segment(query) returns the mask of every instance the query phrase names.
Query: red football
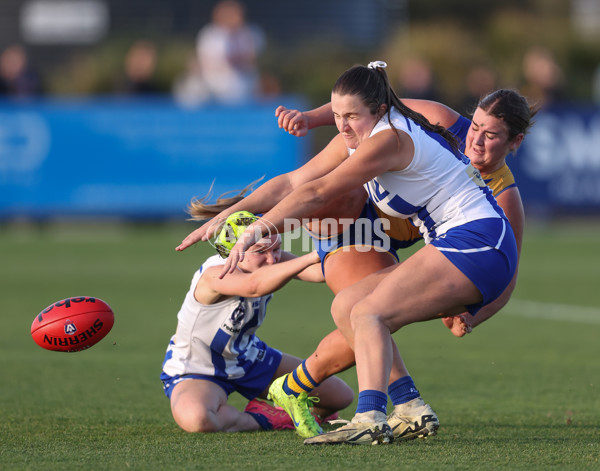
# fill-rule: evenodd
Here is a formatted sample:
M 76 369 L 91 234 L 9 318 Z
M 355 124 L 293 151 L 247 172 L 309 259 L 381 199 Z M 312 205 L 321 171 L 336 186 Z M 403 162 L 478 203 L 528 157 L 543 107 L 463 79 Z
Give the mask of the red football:
M 114 313 L 108 304 L 100 299 L 92 297 L 83 296 L 68 298 L 51 304 L 37 315 L 31 326 L 31 334 L 35 342 L 43 348 L 54 351 L 75 352 L 86 349 L 96 344 L 109 333 L 114 323 Z

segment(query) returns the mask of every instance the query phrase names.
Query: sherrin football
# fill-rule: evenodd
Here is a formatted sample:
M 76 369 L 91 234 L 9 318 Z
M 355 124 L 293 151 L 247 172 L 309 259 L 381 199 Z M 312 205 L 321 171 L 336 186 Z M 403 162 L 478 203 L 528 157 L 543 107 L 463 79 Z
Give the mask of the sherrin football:
M 84 296 L 67 298 L 49 305 L 36 316 L 31 327 L 31 334 L 34 341 L 42 348 L 53 351 L 76 352 L 89 348 L 97 343 L 109 333 L 114 323 L 114 313 L 107 303 L 98 298 Z

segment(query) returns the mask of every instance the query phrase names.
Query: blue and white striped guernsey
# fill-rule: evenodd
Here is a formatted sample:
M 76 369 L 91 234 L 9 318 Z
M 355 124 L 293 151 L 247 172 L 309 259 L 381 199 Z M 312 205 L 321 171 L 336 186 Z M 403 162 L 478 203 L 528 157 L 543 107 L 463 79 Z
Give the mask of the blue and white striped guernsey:
M 415 152 L 412 162 L 403 170 L 385 172 L 365 184 L 369 197 L 381 211 L 393 217 L 410 218 L 419 229 L 426 243 L 446 233 L 450 229 L 480 219 L 504 217 L 504 214 L 478 172 L 461 152 L 452 150 L 448 144 L 440 135 L 425 130 L 413 121 L 399 113 L 396 109 L 392 109 L 392 122 L 395 128 L 406 132 L 411 138 L 414 144 Z M 371 136 L 384 130 L 392 129 L 386 115 L 374 127 Z
M 203 374 L 225 379 L 242 378 L 255 361 L 260 361 L 265 353 L 255 333 L 265 319 L 266 307 L 272 295 L 253 298 L 234 296 L 211 305 L 200 304 L 194 297 L 194 290 L 200 278 L 207 268 L 224 264 L 225 260 L 216 255 L 209 258 L 194 275 L 189 290 L 179 311 L 177 331 L 170 341 L 162 371 L 171 376 L 190 374 Z

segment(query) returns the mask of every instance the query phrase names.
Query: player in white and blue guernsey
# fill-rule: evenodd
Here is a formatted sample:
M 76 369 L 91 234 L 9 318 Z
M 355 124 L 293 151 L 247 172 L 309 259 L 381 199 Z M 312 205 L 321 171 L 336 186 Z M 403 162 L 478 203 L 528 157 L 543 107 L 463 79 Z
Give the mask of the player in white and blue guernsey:
M 256 332 L 265 319 L 267 305 L 274 292 L 294 277 L 313 282 L 323 281 L 318 264 L 319 259 L 315 252 L 299 257 L 281 251 L 281 238 L 274 236 L 264 239 L 255 247 L 233 276 L 223 280 L 218 276 L 226 260 L 217 255 L 208 258 L 194 275 L 177 317 L 177 328 L 167 348 L 161 375 L 165 393 L 170 400 L 174 419 L 181 428 L 189 432 L 232 432 L 265 429 L 294 429 L 293 423 L 286 413 L 255 398 L 266 398 L 269 386 L 274 379 L 295 369 L 300 363 L 299 359 L 268 346 L 256 336 Z M 312 411 L 319 417 L 326 417 L 349 405 L 353 398 L 353 391 L 339 378 L 332 377 L 321 384 L 320 388 L 310 395 L 321 399 Z M 228 396 L 234 391 L 251 400 L 243 413 L 227 403 Z
M 451 149 L 449 145 L 440 135 L 428 132 L 411 119 L 392 108 L 390 123 L 387 115 L 382 117 L 371 133 L 370 138 L 385 130 L 393 129 L 405 132 L 410 138 L 414 146 L 414 156 L 408 167 L 400 171 L 389 171 L 377 176 L 365 184 L 369 197 L 382 212 L 392 217 L 409 218 L 420 231 L 426 244 L 431 243 L 452 260 L 477 287 L 484 297 L 480 302 L 467 305 L 468 312 L 475 313 L 484 305 L 494 300 L 506 288 L 506 273 L 500 271 L 497 277 L 482 277 L 481 267 L 487 267 L 486 256 L 506 244 L 509 248 L 515 243 L 511 228 L 502 210 L 478 172 L 460 151 Z M 451 229 L 468 227 L 478 234 L 480 243 L 445 237 Z M 512 264 L 507 264 L 511 278 L 514 271 Z M 463 253 L 469 253 L 469 257 L 464 257 Z M 349 149 L 350 156 L 355 149 Z
M 162 369 L 166 375 L 178 378 L 168 383 L 171 388 L 189 374 L 209 377 L 226 382 L 233 378 L 238 379 L 246 376 L 257 361 L 262 362 L 267 369 L 276 367 L 280 360 L 280 355 L 276 350 L 270 349 L 255 335 L 265 318 L 267 305 L 273 294 L 256 297 L 233 296 L 212 304 L 203 304 L 196 299 L 196 288 L 202 276 L 212 267 L 221 267 L 225 261 L 218 255 L 214 255 L 205 261 L 195 273 L 177 317 L 178 322 L 176 332 L 171 339 Z M 233 390 L 233 386 L 226 388 Z
M 470 159 L 473 166 L 480 171 L 482 177 L 506 215 L 514 232 L 519 252 L 522 243 L 524 222 L 524 212 L 519 190 L 514 177 L 506 161 L 508 156 L 517 150 L 532 125 L 539 106 L 528 104 L 527 99 L 513 89 L 499 89 L 488 94 L 481 99 L 475 109 L 471 121 L 441 103 L 416 99 L 401 99 L 406 106 L 426 117 L 432 123 L 437 123 L 446 128 L 459 139 L 459 148 Z M 296 136 L 302 136 L 315 127 L 336 124 L 329 103 L 306 113 L 279 106 L 276 111 L 279 127 Z M 389 245 L 397 259 L 396 249 L 406 247 L 421 239 L 421 235 L 409 219 L 390 218 L 377 208 L 372 209 L 373 202 L 368 201 L 359 218 L 387 218 L 390 228 L 384 232 L 393 241 Z M 461 337 L 491 317 L 507 303 L 516 284 L 516 272 L 511 283 L 498 299 L 484 307 L 474 317 L 467 313 L 457 316 L 443 318 L 444 323 L 454 335 Z M 348 237 L 319 237 L 315 242 L 325 269 L 325 259 L 343 251 L 348 255 L 347 244 L 353 240 Z M 352 199 L 344 195 L 344 206 L 358 205 L 355 210 L 356 215 L 364 202 L 359 198 L 353 198 L 355 203 L 349 203 Z M 320 356 L 323 366 L 332 361 L 320 350 Z M 317 366 L 313 363 L 313 375 L 319 377 Z M 345 255 L 344 260 L 351 264 L 356 262 Z M 340 266 L 339 257 L 335 257 L 335 267 Z M 340 358 L 340 347 L 336 346 L 336 356 Z M 346 231 L 354 233 L 353 227 L 349 226 Z M 332 283 L 326 275 L 327 284 Z
M 405 325 L 468 311 L 473 314 L 500 295 L 512 279 L 517 263 L 517 248 L 512 228 L 479 173 L 459 151 L 454 137 L 443 127 L 431 124 L 421 115 L 406 107 L 391 89 L 382 63 L 372 63 L 368 67 L 356 66 L 343 73 L 332 90 L 332 107 L 339 133 L 323 151 L 294 176 L 294 189 L 239 237 L 223 269 L 223 274 L 231 273 L 260 235 L 266 222 L 277 227 L 283 226 L 285 219 L 299 219 L 313 213 L 333 199 L 364 184 L 371 200 L 383 212 L 393 217 L 410 218 L 423 236 L 426 245 L 398 265 L 384 269 L 354 284 L 337 295 L 332 306 L 332 314 L 338 328 L 354 349 L 360 390 L 356 414 L 351 423 L 335 431 L 305 440 L 306 444 L 329 443 L 388 443 L 393 440 L 393 433 L 386 419 L 387 394 L 393 355 L 392 333 Z

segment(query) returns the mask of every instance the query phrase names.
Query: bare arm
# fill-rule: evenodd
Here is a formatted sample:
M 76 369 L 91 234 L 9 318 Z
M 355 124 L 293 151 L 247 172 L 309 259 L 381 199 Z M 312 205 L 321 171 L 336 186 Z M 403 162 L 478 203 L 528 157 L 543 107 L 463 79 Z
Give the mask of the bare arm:
M 250 225 L 234 245 L 223 269 L 222 276 L 232 272 L 240 261 L 243 260 L 245 251 L 254 244 L 262 236 L 265 225 L 263 220 L 277 227 L 281 226 L 286 218 L 296 220 L 315 212 L 330 201 L 359 187 L 376 176 L 388 170 L 400 170 L 409 164 L 414 154 L 414 144 L 406 133 L 387 130 L 380 132 L 364 141 L 351 157 L 345 159 L 328 173 L 321 177 L 303 184 L 292 192 L 276 205 L 258 221 Z M 342 136 L 338 134 L 329 145 L 336 145 L 339 155 L 346 155 L 347 151 Z
M 522 201 L 517 186 L 506 190 L 497 197 L 497 201 L 504 211 L 512 227 L 516 239 L 518 259 L 520 259 L 523 237 L 525 216 Z M 510 283 L 500 297 L 488 305 L 483 307 L 473 320 L 472 327 L 476 326 L 488 319 L 506 305 L 509 300 L 516 285 L 518 273 L 518 264 L 514 276 Z
M 317 254 L 317 259 L 319 263 L 314 264 L 309 266 L 295 276 L 297 279 L 308 282 L 319 283 L 325 282 L 325 278 L 321 268 L 320 259 Z M 292 259 L 297 256 L 288 252 L 283 252 L 281 259 L 283 261 Z
M 297 278 L 303 281 L 315 283 L 321 283 L 325 282 L 325 277 L 323 273 L 321 264 L 319 259 L 319 263 L 314 264 L 308 267 L 296 276 Z
M 326 174 L 347 156 L 345 149 L 343 156 L 339 151 L 339 146 L 330 143 L 327 147 L 300 168 L 289 173 L 277 176 L 266 182 L 242 200 L 222 212 L 192 232 L 176 247 L 176 251 L 182 251 L 199 241 L 208 241 L 220 228 L 220 224 L 231 214 L 237 211 L 245 210 L 255 213 L 265 213 L 295 189 L 304 183 Z
M 429 122 L 433 124 L 438 124 L 446 128 L 448 128 L 454 124 L 459 118 L 460 114 L 446 105 L 435 101 L 415 99 L 402 99 L 403 103 L 410 108 L 426 117 Z
M 326 103 L 320 107 L 315 109 L 303 112 L 279 106 L 276 110 L 275 114 L 278 119 L 278 125 L 288 133 L 298 137 L 305 136 L 310 129 L 317 127 L 329 125 L 335 125 L 335 122 L 330 103 Z
M 303 112 L 279 106 L 276 110 L 275 114 L 278 119 L 278 126 L 294 136 L 305 136 L 309 130 L 317 127 L 329 125 L 335 125 L 334 116 L 329 102 L 317 108 Z M 410 108 L 426 117 L 433 124 L 438 124 L 446 128 L 451 126 L 461 117 L 459 113 L 447 106 L 441 103 L 428 100 L 414 99 L 402 99 L 403 103 Z
M 278 290 L 309 267 L 320 262 L 319 256 L 315 251 L 299 257 L 292 255 L 286 256 L 286 260 L 270 265 L 263 266 L 251 273 L 244 272 L 237 270 L 224 280 L 219 278 L 220 266 L 208 268 L 199 281 L 194 292 L 196 300 L 204 304 L 211 304 L 220 300 L 225 296 L 257 297 L 269 294 Z
M 230 207 L 224 210 L 185 237 L 181 243 L 176 248 L 177 251 L 182 251 L 200 241 L 207 241 L 212 237 L 221 229 L 221 225 L 227 217 L 235 212 L 244 210 L 256 213 L 260 213 L 266 211 L 272 207 L 273 200 L 277 198 L 281 198 L 292 190 L 289 173 L 275 177 L 266 182 L 242 200 Z

